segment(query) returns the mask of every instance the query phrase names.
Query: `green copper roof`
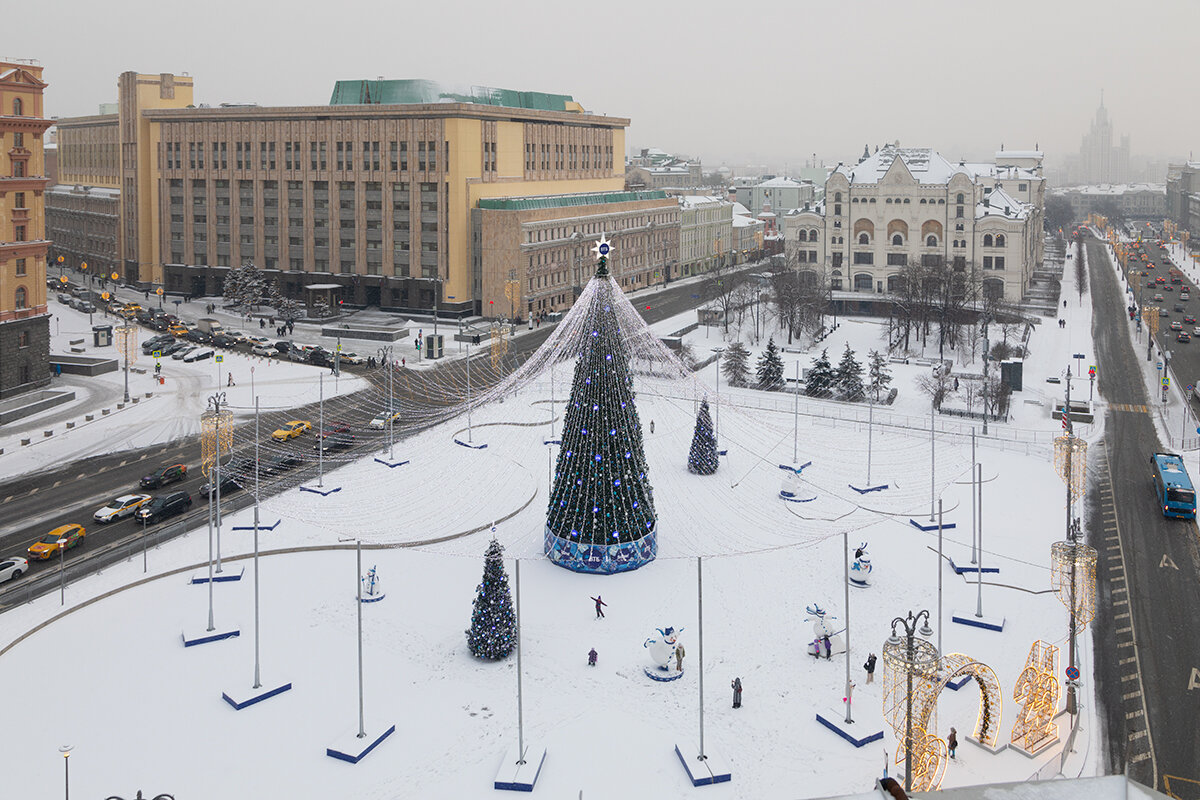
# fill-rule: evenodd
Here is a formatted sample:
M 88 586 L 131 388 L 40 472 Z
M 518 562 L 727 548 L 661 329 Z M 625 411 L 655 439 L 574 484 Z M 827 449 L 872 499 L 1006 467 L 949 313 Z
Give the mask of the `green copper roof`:
M 663 199 L 668 196 L 664 191 L 650 191 L 602 192 L 559 195 L 482 199 L 477 202 L 480 209 L 501 210 L 528 210 L 627 202 L 646 200 Z
M 567 102 L 574 102 L 571 96 L 477 86 L 465 87 L 453 87 L 427 80 L 412 79 L 408 80 L 352 80 L 336 81 L 329 105 L 396 104 L 427 104 L 443 102 L 468 103 L 536 110 L 565 111 Z

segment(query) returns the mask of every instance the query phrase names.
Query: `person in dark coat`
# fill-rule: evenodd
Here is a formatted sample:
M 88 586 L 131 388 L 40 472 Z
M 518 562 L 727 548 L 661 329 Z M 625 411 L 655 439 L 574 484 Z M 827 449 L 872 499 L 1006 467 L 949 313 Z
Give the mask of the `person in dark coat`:
M 608 605 L 603 602 L 600 595 L 590 598 L 595 602 L 596 618 L 604 618 L 605 616 L 602 607 Z
M 876 663 L 876 656 L 874 653 L 870 653 L 864 665 L 867 676 L 866 683 L 871 684 L 873 681 L 873 676 Z
M 822 641 L 825 651 L 825 656 L 827 660 L 831 659 L 831 644 L 829 636 L 827 635 L 822 637 Z
M 598 657 L 598 654 L 594 647 L 588 652 L 588 665 L 592 667 L 596 666 Z
M 956 750 L 958 743 L 955 727 L 950 727 L 950 732 L 947 738 L 947 743 L 949 756 L 952 760 L 956 758 Z
M 736 677 L 731 683 L 731 687 L 733 690 L 733 708 L 740 708 L 742 704 L 742 685 L 739 677 Z

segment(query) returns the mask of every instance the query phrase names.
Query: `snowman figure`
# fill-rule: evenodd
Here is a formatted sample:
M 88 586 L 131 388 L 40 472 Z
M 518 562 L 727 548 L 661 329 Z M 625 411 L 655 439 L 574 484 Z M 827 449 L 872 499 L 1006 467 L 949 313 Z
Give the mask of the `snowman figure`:
M 871 559 L 866 551 L 868 543 L 864 542 L 855 550 L 855 562 L 850 566 L 849 580 L 851 585 L 859 587 L 866 587 L 871 583 L 870 576 L 872 569 Z
M 361 601 L 365 603 L 378 602 L 384 598 L 385 594 L 382 590 L 381 584 L 378 577 L 376 567 L 373 565 L 361 579 L 362 587 L 362 592 Z
M 670 663 L 676 656 L 676 648 L 678 644 L 678 638 L 683 629 L 676 629 L 672 627 L 656 628 L 658 635 L 647 638 L 642 646 L 647 650 L 651 663 L 644 668 L 645 674 L 655 680 L 664 681 L 676 679 L 682 675 L 682 670 L 673 670 Z
M 803 621 L 813 621 L 813 629 L 814 639 L 808 643 L 807 650 L 808 654 L 818 659 L 822 658 L 829 659 L 834 651 L 844 648 L 842 639 L 831 625 L 831 621 L 837 618 L 828 615 L 819 605 L 815 603 L 805 609 L 812 616 Z

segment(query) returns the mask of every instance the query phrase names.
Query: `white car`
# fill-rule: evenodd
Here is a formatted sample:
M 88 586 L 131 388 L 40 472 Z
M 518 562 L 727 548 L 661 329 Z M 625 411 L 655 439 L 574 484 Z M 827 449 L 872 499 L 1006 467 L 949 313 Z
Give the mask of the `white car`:
M 130 516 L 140 507 L 151 499 L 149 494 L 128 494 L 113 499 L 95 513 L 94 518 L 97 522 L 108 523 Z
M 179 350 L 172 354 L 171 358 L 174 360 L 182 360 L 189 354 L 199 349 L 199 345 L 195 345 L 186 347 Z
M 381 412 L 372 419 L 368 424 L 369 429 L 383 430 L 389 423 L 394 425 L 400 420 L 401 412 Z
M 20 557 L 11 557 L 0 562 L 0 582 L 14 580 L 24 573 L 28 571 L 28 563 L 27 559 Z
M 255 355 L 269 357 L 273 357 L 278 355 L 278 351 L 273 346 L 265 342 L 253 345 L 251 352 Z
M 240 331 L 234 330 L 226 330 L 223 335 L 232 339 L 239 344 L 248 342 L 252 339 L 248 335 Z
M 356 365 L 361 365 L 366 363 L 366 358 L 352 352 L 342 352 L 339 357 L 341 363 Z

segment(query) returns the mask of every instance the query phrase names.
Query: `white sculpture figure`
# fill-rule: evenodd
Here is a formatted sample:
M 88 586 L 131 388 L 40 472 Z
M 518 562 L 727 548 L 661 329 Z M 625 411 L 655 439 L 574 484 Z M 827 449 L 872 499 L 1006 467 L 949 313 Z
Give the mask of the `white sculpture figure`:
M 852 586 L 865 587 L 871 583 L 870 576 L 872 570 L 872 566 L 870 558 L 866 551 L 867 543 L 863 542 L 855 551 L 855 559 L 850 568 L 849 579 Z
M 829 659 L 834 651 L 844 650 L 843 641 L 839 635 L 840 631 L 835 631 L 830 622 L 837 617 L 828 616 L 826 611 L 816 603 L 806 607 L 806 611 L 813 617 L 804 619 L 806 621 L 813 620 L 813 628 L 814 638 L 808 645 L 807 650 L 808 654 L 817 658 Z
M 683 656 L 682 645 L 678 642 L 678 637 L 683 628 L 677 630 L 672 627 L 656 629 L 659 636 L 647 638 L 644 642 L 644 647 L 648 652 L 652 665 L 645 668 L 646 675 L 656 680 L 673 680 L 682 674 L 681 664 Z M 671 663 L 674 658 L 677 668 L 673 668 Z
M 381 601 L 385 596 L 378 577 L 376 567 L 372 566 L 360 580 L 362 581 L 362 595 L 361 600 L 365 603 Z

